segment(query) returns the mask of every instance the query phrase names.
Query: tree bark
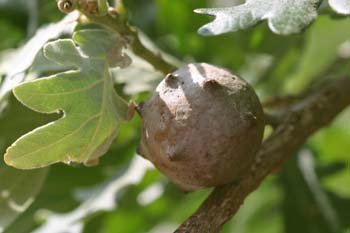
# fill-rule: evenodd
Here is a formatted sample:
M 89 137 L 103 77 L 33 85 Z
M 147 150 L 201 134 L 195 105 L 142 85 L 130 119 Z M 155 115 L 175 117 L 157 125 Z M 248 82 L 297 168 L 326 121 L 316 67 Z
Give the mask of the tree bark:
M 296 150 L 305 142 L 310 135 L 319 129 L 326 126 L 344 109 L 350 104 L 350 77 L 346 77 L 340 79 L 328 81 L 316 89 L 311 91 L 298 102 L 292 106 L 285 113 L 282 119 L 271 136 L 263 143 L 254 163 L 246 176 L 239 181 L 215 188 L 209 196 L 194 214 L 187 219 L 175 232 L 178 233 L 206 233 L 219 232 L 224 223 L 228 221 L 238 210 L 246 197 L 257 188 L 264 179 L 271 173 L 280 167 L 281 164 Z

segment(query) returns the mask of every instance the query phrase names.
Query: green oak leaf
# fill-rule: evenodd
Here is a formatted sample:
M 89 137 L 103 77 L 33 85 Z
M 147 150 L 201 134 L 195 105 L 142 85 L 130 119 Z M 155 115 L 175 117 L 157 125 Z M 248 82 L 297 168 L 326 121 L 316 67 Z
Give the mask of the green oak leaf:
M 113 87 L 113 83 L 109 71 L 110 66 L 124 67 L 130 63 L 130 59 L 122 53 L 124 43 L 119 36 L 106 30 L 95 29 L 78 31 L 73 35 L 73 39 L 63 39 L 48 43 L 44 48 L 44 53 L 47 58 L 56 62 L 75 69 L 36 80 L 24 83 L 16 87 L 13 91 L 17 99 L 25 105 L 33 110 L 44 113 L 53 113 L 62 112 L 63 116 L 57 120 L 34 130 L 21 137 L 8 148 L 5 155 L 5 162 L 9 165 L 22 169 L 30 169 L 42 167 L 58 162 L 69 163 L 83 163 L 87 165 L 91 165 L 97 162 L 99 157 L 105 153 L 116 136 L 121 120 L 127 120 L 128 105 L 122 98 L 118 96 Z
M 221 8 L 217 8 L 199 9 L 195 10 L 196 13 L 212 15 L 215 16 L 215 20 L 201 27 L 198 32 L 203 35 L 216 35 L 233 31 L 237 31 L 251 27 L 263 20 L 268 20 L 268 25 L 273 32 L 277 34 L 286 35 L 301 32 L 303 28 L 310 24 L 317 16 L 317 7 L 320 1 L 321 0 L 274 0 L 270 1 L 264 0 L 247 0 L 245 3 L 237 6 Z

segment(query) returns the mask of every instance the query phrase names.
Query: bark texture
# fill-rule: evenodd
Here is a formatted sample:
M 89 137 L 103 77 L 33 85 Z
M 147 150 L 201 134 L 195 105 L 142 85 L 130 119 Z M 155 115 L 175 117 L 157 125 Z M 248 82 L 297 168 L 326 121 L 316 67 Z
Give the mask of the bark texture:
M 195 233 L 204 233 L 219 232 L 223 224 L 226 222 L 236 213 L 246 197 L 252 192 L 257 189 L 261 182 L 271 173 L 275 170 L 296 150 L 305 142 L 310 135 L 319 129 L 326 126 L 344 109 L 350 104 L 350 77 L 343 78 L 329 81 L 312 90 L 308 94 L 303 95 L 303 99 L 296 103 L 287 110 L 273 133 L 262 145 L 254 163 L 251 168 L 249 173 L 239 181 L 215 188 L 209 196 L 194 214 L 187 219 L 176 231 L 176 233 L 182 233 L 186 232 Z

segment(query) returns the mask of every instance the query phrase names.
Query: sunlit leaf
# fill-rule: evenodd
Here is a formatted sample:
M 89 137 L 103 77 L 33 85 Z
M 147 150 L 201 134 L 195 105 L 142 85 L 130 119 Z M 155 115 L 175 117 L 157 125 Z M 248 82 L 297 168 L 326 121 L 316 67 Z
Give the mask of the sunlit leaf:
M 127 118 L 127 103 L 115 93 L 112 80 L 109 73 L 109 66 L 126 66 L 130 61 L 122 52 L 123 44 L 120 37 L 114 33 L 103 30 L 85 30 L 77 32 L 73 37 L 75 41 L 68 39 L 54 41 L 47 44 L 44 49 L 46 57 L 58 63 L 76 68 L 76 70 L 71 70 L 51 76 L 19 85 L 14 90 L 14 94 L 23 104 L 36 111 L 46 113 L 52 113 L 63 111 L 64 115 L 61 119 L 38 128 L 30 132 L 19 139 L 8 149 L 5 155 L 6 163 L 15 167 L 23 169 L 28 169 L 42 167 L 58 162 L 69 163 L 73 162 L 89 164 L 97 162 L 99 157 L 105 153 L 116 136 L 121 120 Z M 78 48 L 74 41 L 80 46 Z
M 205 25 L 199 29 L 199 33 L 203 35 L 216 35 L 232 31 L 236 31 L 248 28 L 254 26 L 259 22 L 266 19 L 268 22 L 270 29 L 275 33 L 283 35 L 302 32 L 300 31 L 312 22 L 317 16 L 317 11 L 316 11 L 319 0 L 281 0 L 277 1 L 255 0 L 247 0 L 246 3 L 237 6 L 222 8 L 217 8 L 199 9 L 195 10 L 196 13 L 212 15 L 215 16 L 215 21 Z

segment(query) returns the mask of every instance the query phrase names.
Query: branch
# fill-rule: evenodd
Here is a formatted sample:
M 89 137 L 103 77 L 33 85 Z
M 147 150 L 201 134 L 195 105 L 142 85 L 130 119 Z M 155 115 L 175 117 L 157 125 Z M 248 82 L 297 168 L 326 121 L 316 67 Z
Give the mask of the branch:
M 218 232 L 224 223 L 228 221 L 238 210 L 240 206 L 248 195 L 255 190 L 266 177 L 275 170 L 299 147 L 305 142 L 310 135 L 319 129 L 327 125 L 345 108 L 350 104 L 350 76 L 336 80 L 328 81 L 317 89 L 312 91 L 287 111 L 283 120 L 277 127 L 273 134 L 263 143 L 255 162 L 252 166 L 251 170 L 247 176 L 236 182 L 215 188 L 214 190 L 195 213 L 184 222 L 176 231 L 176 233 L 196 233 L 194 232 L 203 233 Z
M 113 30 L 118 33 L 125 38 L 130 39 L 130 47 L 134 54 L 142 58 L 147 61 L 157 70 L 163 73 L 163 74 L 167 74 L 172 72 L 178 68 L 163 59 L 160 53 L 156 54 L 154 53 L 143 45 L 139 38 L 137 30 L 133 27 L 128 24 L 124 17 L 119 16 L 118 13 L 112 10 L 107 15 L 103 16 L 85 15 L 91 22 L 95 23 Z

